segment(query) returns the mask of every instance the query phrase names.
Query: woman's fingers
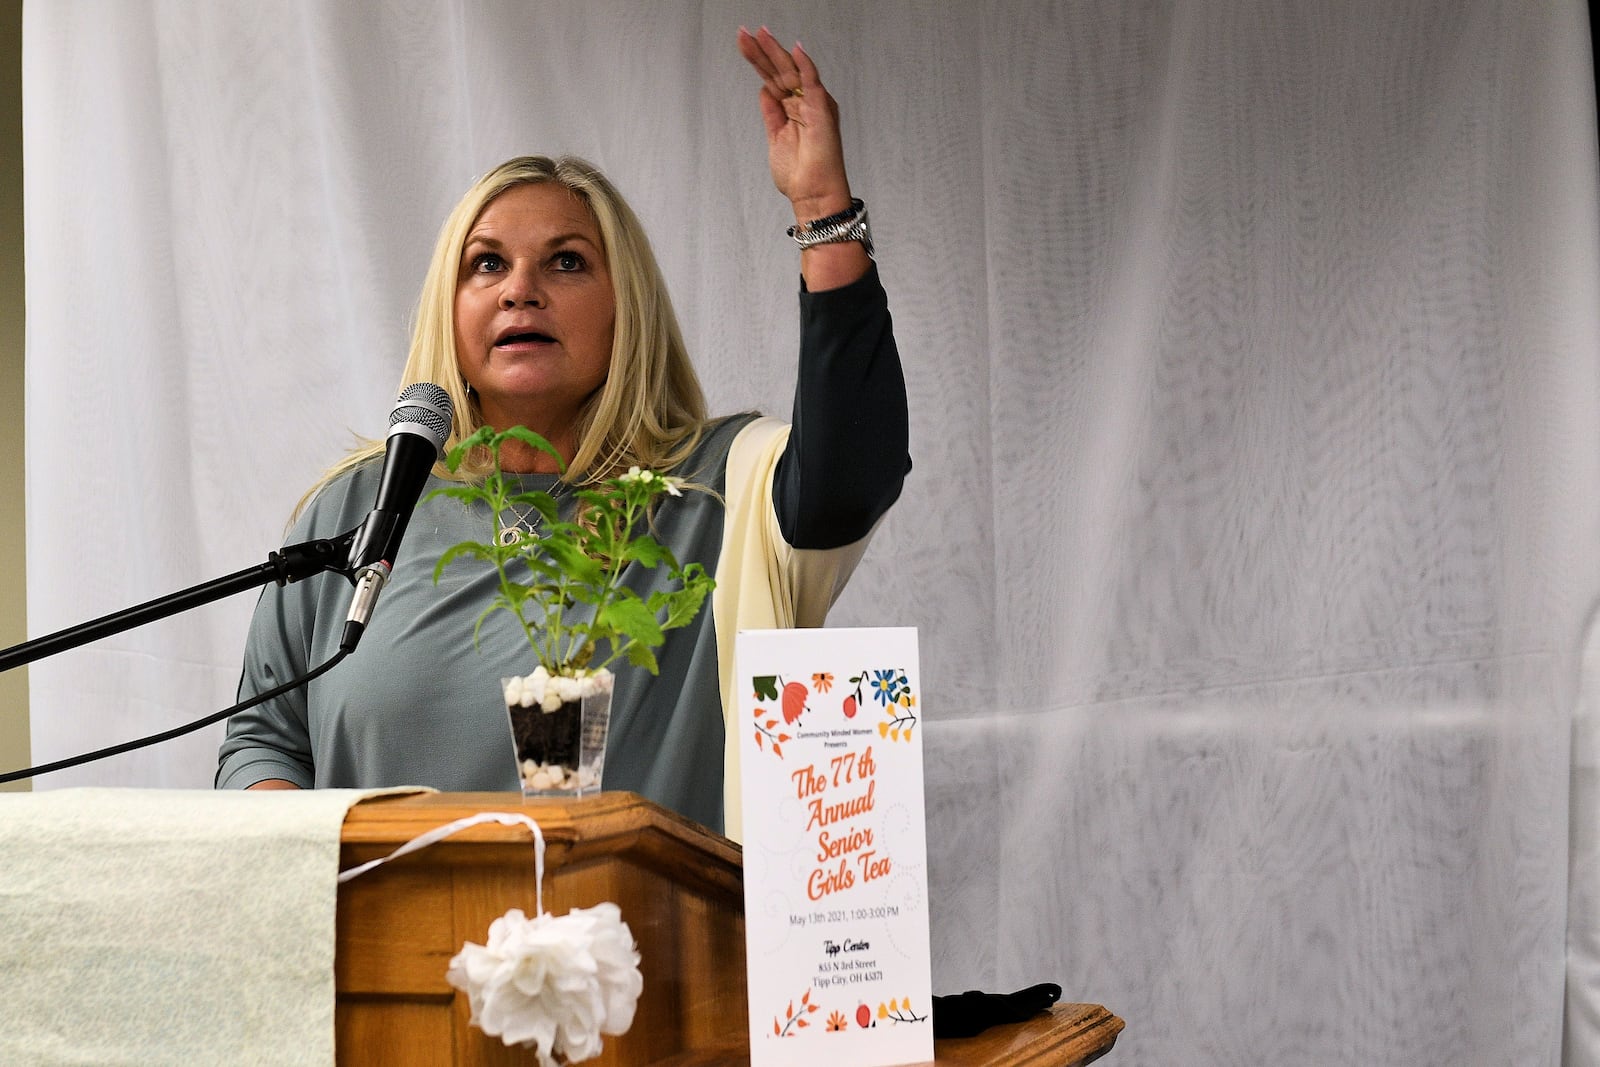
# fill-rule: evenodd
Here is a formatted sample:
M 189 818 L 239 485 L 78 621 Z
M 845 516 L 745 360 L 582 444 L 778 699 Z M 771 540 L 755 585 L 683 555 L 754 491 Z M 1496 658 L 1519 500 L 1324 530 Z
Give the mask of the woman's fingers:
M 765 128 L 769 138 L 776 137 L 790 120 L 789 116 L 783 105 L 768 90 L 764 89 L 757 96 Z
M 795 57 L 785 50 L 770 31 L 764 26 L 754 35 L 741 26 L 738 37 L 738 45 L 741 53 L 762 77 L 766 89 L 776 99 L 780 100 L 803 88 L 803 76 Z
M 794 62 L 802 90 L 809 88 L 821 89 L 822 85 L 819 73 L 814 63 L 800 42 L 797 42 L 790 58 Z
M 763 81 L 769 88 L 775 84 L 776 71 L 762 49 L 755 37 L 745 27 L 740 27 L 737 37 L 737 42 L 740 53 L 762 78 Z

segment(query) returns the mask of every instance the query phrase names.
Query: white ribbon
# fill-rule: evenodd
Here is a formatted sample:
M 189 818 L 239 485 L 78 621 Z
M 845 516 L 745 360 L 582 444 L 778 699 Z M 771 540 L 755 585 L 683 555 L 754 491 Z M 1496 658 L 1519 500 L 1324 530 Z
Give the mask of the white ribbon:
M 545 844 L 540 826 L 530 817 L 523 813 L 484 812 L 460 819 L 426 832 L 403 844 L 389 854 L 341 872 L 337 880 L 341 885 L 391 860 L 429 846 L 470 827 L 491 822 L 507 826 L 524 825 L 532 832 L 535 855 L 536 894 L 536 914 L 543 914 L 542 893 L 545 852 Z

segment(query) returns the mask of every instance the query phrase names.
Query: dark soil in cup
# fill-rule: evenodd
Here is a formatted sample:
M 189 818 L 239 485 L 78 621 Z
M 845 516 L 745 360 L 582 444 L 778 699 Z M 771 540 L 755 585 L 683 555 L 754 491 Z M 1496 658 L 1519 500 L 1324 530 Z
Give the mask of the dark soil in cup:
M 581 701 L 570 701 L 554 712 L 547 713 L 538 707 L 508 707 L 518 761 L 531 760 L 539 764 L 557 764 L 572 770 L 578 765 Z

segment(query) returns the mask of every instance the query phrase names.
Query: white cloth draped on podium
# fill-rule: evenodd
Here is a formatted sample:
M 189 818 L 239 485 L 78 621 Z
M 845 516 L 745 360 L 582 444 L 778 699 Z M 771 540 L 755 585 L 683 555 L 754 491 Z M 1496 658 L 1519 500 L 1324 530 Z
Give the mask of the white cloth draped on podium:
M 30 794 L 0 794 L 0 996 L 5 1024 L 0 1027 L 0 1063 L 331 1065 L 334 1061 L 334 968 L 336 887 L 341 824 L 349 807 L 377 791 L 228 792 L 83 788 Z

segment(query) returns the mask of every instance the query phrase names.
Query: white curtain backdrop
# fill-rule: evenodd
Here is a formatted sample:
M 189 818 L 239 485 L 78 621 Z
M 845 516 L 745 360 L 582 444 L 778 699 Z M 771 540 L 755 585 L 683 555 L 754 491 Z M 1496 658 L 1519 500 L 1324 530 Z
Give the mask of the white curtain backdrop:
M 1600 582 L 1600 280 L 1594 100 L 1585 7 L 1576 0 L 1154 0 L 525 2 L 34 0 L 25 9 L 29 623 L 35 636 L 266 560 L 299 493 L 359 435 L 382 434 L 428 249 L 443 214 L 473 177 L 511 154 L 573 152 L 599 163 L 632 200 L 653 236 L 714 408 L 787 414 L 795 367 L 797 261 L 766 166 L 753 80 L 733 46 L 741 22 L 804 41 L 841 104 L 853 186 L 870 204 L 910 390 L 915 471 L 832 623 L 918 626 L 924 667 L 935 991 L 1006 990 L 1049 979 L 1127 1019 L 1116 1063 L 1537 1064 L 1600 1062 L 1600 636 L 1584 657 Z M 43 761 L 182 723 L 232 702 L 251 594 L 32 667 L 34 758 Z M 36 782 L 208 787 L 218 731 Z

